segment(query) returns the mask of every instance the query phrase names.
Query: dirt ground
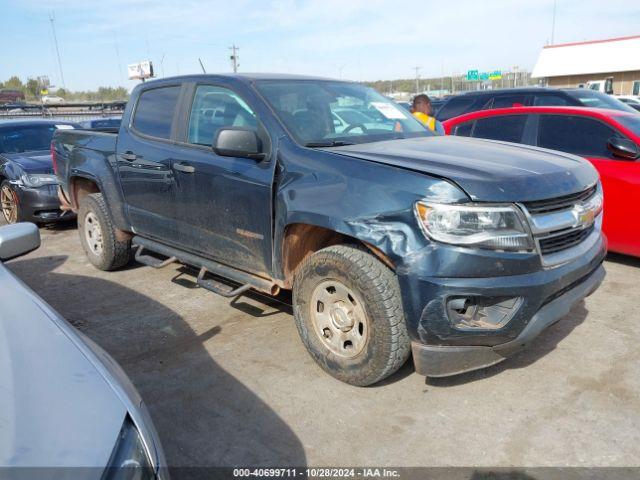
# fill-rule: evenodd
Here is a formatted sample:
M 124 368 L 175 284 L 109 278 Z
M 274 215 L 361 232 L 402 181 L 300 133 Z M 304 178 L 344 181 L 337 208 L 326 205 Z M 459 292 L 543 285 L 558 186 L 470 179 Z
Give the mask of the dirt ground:
M 610 254 L 606 262 L 607 277 L 602 287 L 561 321 L 546 331 L 529 349 L 499 365 L 484 370 L 447 379 L 429 380 L 415 374 L 411 362 L 384 383 L 364 389 L 345 385 L 324 374 L 310 358 L 299 340 L 288 305 L 251 293 L 231 301 L 195 287 L 192 272 L 177 265 L 158 270 L 134 264 L 122 271 L 107 273 L 94 269 L 84 257 L 74 226 L 42 229 L 42 248 L 25 257 L 9 262 L 8 266 L 70 322 L 110 353 L 124 367 L 149 407 L 171 466 L 217 465 L 332 466 L 637 466 L 640 458 L 640 314 L 635 299 L 640 283 L 640 259 Z

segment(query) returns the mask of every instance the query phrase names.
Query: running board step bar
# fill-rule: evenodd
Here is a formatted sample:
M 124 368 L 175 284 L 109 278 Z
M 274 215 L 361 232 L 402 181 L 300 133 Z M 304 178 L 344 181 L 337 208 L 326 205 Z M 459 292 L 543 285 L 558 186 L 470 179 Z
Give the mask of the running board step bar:
M 201 287 L 227 298 L 235 297 L 243 293 L 251 288 L 251 285 L 247 283 L 234 289 L 220 282 L 217 282 L 213 280 L 207 280 L 203 278 L 207 272 L 206 268 L 202 266 L 197 278 L 197 284 Z
M 162 268 L 177 261 L 177 259 L 174 255 L 165 260 L 161 260 L 151 255 L 143 255 L 144 246 L 139 245 L 137 249 L 134 257 L 137 262 L 150 267 L 158 269 Z
M 200 268 L 197 284 L 201 287 L 228 298 L 236 296 L 252 288 L 262 292 L 274 295 L 278 293 L 279 287 L 272 281 L 199 256 L 194 254 L 182 251 L 170 246 L 145 238 L 134 236 L 132 240 L 132 246 L 137 246 L 136 260 L 141 259 L 142 264 L 158 268 L 176 262 Z M 234 289 L 214 280 L 204 278 L 207 272 L 224 278 L 240 284 L 240 287 Z M 168 257 L 167 260 L 161 260 L 141 253 L 143 249 Z

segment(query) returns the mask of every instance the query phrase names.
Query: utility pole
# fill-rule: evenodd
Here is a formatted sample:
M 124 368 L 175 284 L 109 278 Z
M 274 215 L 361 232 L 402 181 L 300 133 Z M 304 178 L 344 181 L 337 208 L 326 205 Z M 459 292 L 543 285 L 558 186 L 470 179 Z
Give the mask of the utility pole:
M 555 31 L 556 15 L 557 5 L 557 0 L 554 0 L 553 9 L 552 23 L 551 40 L 551 45 L 555 44 L 554 43 Z
M 238 55 L 239 47 L 235 46 L 235 44 L 234 44 L 228 49 L 232 51 L 230 58 L 232 65 L 234 74 L 235 73 L 237 73 L 239 65 L 238 61 L 239 59 Z
M 56 52 L 58 65 L 62 84 L 64 89 L 66 90 L 66 86 L 64 78 L 62 66 L 60 53 L 58 45 L 56 30 L 55 25 L 55 14 L 53 11 L 49 13 L 49 18 L 51 25 L 54 41 Z
M 415 80 L 416 94 L 419 94 L 419 71 L 421 67 L 417 66 L 415 67 L 413 67 L 416 73 L 415 76 Z

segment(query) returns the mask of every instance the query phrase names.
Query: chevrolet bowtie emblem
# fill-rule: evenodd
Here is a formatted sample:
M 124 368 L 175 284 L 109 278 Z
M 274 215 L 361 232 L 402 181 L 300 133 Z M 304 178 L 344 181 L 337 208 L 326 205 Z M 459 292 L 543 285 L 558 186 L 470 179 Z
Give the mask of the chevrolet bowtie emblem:
M 575 205 L 573 211 L 573 213 L 576 220 L 577 226 L 588 226 L 595 222 L 595 210 L 593 207 L 582 205 Z

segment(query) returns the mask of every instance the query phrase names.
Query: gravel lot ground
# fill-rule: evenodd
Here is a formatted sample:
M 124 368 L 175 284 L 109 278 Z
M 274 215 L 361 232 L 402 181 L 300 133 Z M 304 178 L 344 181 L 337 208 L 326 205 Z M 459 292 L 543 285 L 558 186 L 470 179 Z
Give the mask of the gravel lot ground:
M 428 381 L 414 373 L 411 362 L 383 384 L 368 388 L 354 388 L 332 379 L 315 366 L 300 341 L 288 306 L 253 294 L 230 301 L 195 287 L 192 273 L 176 265 L 157 270 L 135 264 L 122 271 L 107 273 L 94 269 L 85 258 L 74 226 L 42 229 L 42 248 L 25 257 L 9 262 L 10 268 L 75 326 L 103 347 L 122 365 L 148 404 L 171 466 L 217 465 L 332 466 L 638 466 L 640 457 L 640 311 L 635 303 L 640 283 L 640 260 L 611 254 L 606 263 L 608 276 L 600 289 L 540 337 L 530 349 L 496 367 L 452 378 Z

